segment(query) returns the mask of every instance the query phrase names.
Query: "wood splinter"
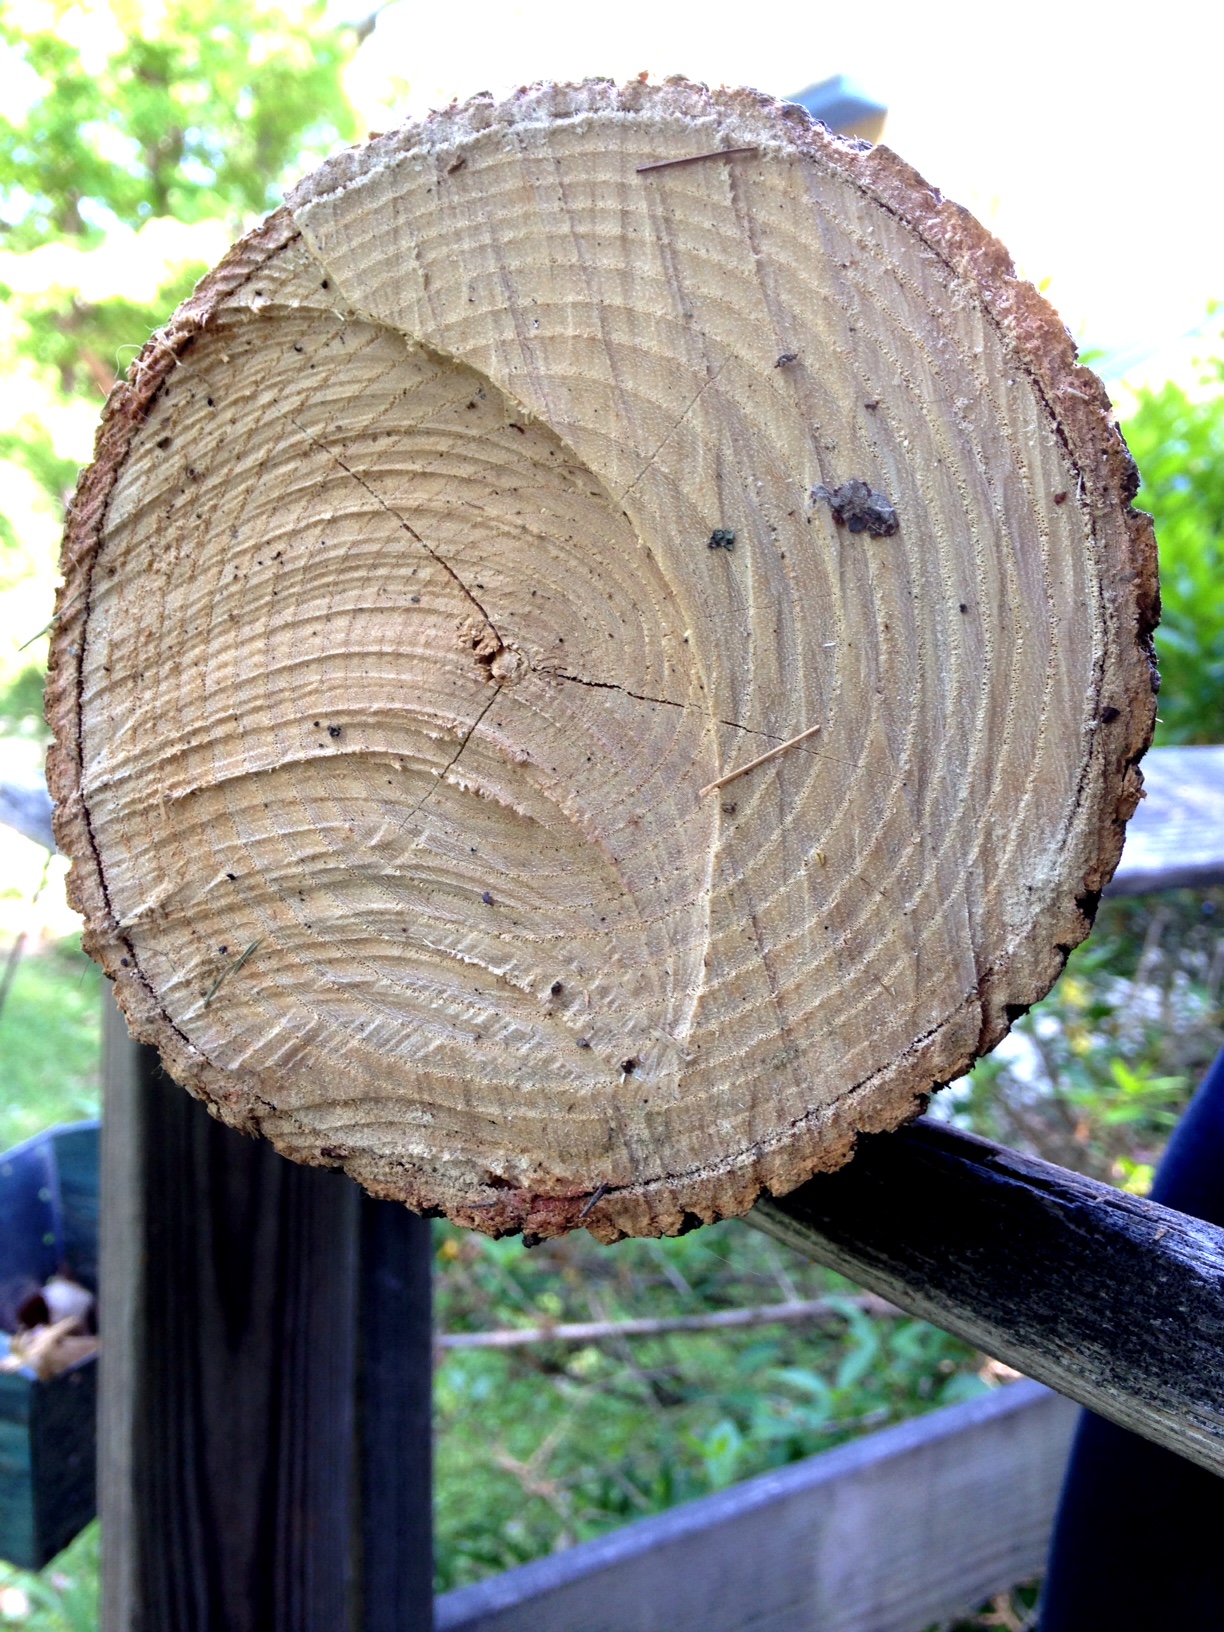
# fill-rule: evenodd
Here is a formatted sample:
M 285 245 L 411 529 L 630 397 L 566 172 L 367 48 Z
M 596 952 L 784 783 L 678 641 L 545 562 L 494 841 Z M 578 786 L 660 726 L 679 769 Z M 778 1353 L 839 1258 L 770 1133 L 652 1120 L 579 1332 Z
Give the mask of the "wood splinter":
M 753 154 L 759 151 L 756 146 L 741 146 L 707 151 L 703 153 L 672 159 L 658 161 L 635 167 L 638 174 L 702 162 L 706 160 Z
M 606 1182 L 602 1182 L 588 1200 L 579 1215 L 578 1222 L 583 1221 L 599 1202 L 609 1192 L 610 1187 Z
M 816 725 L 781 743 L 754 759 L 706 785 L 699 790 L 699 797 L 703 797 L 713 791 L 720 789 L 748 772 L 771 760 L 814 735 L 821 729 L 821 725 Z

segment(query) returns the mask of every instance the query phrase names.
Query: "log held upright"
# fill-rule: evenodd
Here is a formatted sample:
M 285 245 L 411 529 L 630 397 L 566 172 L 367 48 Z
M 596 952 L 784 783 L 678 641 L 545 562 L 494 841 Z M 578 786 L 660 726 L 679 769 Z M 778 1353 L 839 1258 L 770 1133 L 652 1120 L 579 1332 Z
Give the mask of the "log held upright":
M 399 1205 L 372 1200 L 341 1174 L 292 1165 L 266 1145 L 225 1128 L 162 1074 L 154 1052 L 129 1043 L 116 1016 L 108 1025 L 103 1162 L 102 1300 L 105 1336 L 100 1433 L 104 1632 L 429 1632 L 432 1622 L 429 1423 L 430 1391 L 429 1225 Z

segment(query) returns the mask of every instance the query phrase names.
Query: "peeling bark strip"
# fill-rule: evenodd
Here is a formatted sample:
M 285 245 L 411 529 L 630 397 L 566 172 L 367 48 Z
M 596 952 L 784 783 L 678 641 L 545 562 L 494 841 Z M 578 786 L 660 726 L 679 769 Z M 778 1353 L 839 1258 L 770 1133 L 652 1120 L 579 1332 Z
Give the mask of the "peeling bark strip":
M 845 1160 L 859 1131 L 896 1127 L 1049 988 L 1115 866 L 1151 729 L 1156 571 L 1149 522 L 1129 509 L 1136 478 L 1102 392 L 1051 311 L 987 234 L 887 151 L 833 137 L 798 108 L 747 93 L 634 83 L 534 88 L 498 106 L 485 97 L 336 156 L 228 256 L 145 351 L 111 399 L 68 526 L 49 695 L 59 844 L 74 858 L 72 893 L 133 1028 L 216 1113 L 301 1161 L 343 1166 L 370 1189 L 491 1232 L 660 1233 L 743 1210 Z M 880 550 L 808 502 L 849 475 L 901 524 Z M 719 802 L 698 795 L 734 766 L 816 726 L 821 733 Z M 685 166 L 664 196 L 637 171 Z M 751 163 L 696 163 L 752 149 Z

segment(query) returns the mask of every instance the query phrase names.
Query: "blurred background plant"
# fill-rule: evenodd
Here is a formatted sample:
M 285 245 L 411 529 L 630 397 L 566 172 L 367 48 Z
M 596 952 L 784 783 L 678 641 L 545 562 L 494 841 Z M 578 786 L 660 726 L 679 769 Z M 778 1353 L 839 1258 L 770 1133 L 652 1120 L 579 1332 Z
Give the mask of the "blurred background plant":
M 1128 441 L 1142 475 L 1142 486 L 1135 503 L 1155 516 L 1161 558 L 1162 622 L 1156 637 L 1163 680 L 1158 743 L 1224 743 L 1224 353 L 1218 324 L 1212 337 L 1216 353 L 1201 365 L 1200 377 L 1190 388 L 1173 381 L 1140 392 L 1124 426 Z
M 1017 1022 L 1005 1043 L 936 1099 L 933 1111 L 984 1135 L 1142 1195 L 1149 1188 L 1154 1164 L 1191 1093 L 1224 1041 L 1221 981 L 1224 976 L 1224 890 L 1216 889 L 1104 900 L 1091 938 L 1072 954 L 1064 974 L 1047 998 Z
M 527 1251 L 517 1238 L 498 1242 L 438 1225 L 437 1323 L 447 1333 L 597 1321 L 613 1328 L 601 1341 L 536 1341 L 515 1349 L 444 1351 L 436 1382 L 438 1573 L 442 1589 L 479 1578 L 921 1411 L 983 1393 L 1001 1380 L 998 1368 L 964 1344 L 922 1322 L 860 1306 L 854 1287 L 739 1222 L 725 1222 L 674 1240 L 626 1242 L 607 1250 L 580 1234 Z M 621 1320 L 767 1306 L 809 1299 L 827 1299 L 825 1314 L 805 1324 L 625 1338 L 613 1329 Z
M 63 508 L 88 453 L 98 408 L 137 351 L 242 228 L 278 203 L 285 187 L 359 128 L 343 84 L 343 71 L 360 43 L 361 28 L 327 26 L 321 0 L 287 11 L 234 0 L 173 1 L 153 9 L 128 0 L 85 7 L 54 1 L 8 9 L 0 20 L 8 114 L 0 119 L 0 286 L 4 295 L 0 366 L 6 388 L 0 444 L 5 496 L 0 522 L 0 586 L 9 592 L 4 634 L 26 644 L 4 650 L 0 709 L 9 732 L 38 732 L 45 637 L 28 640 L 46 622 Z
M 230 0 L 135 5 L 134 0 L 29 0 L 0 16 L 0 64 L 6 89 L 0 149 L 0 780 L 36 780 L 45 737 L 40 698 L 61 519 L 107 390 L 208 264 L 322 154 L 362 130 L 344 79 L 373 23 L 334 27 L 318 3 L 257 7 Z M 673 1240 L 601 1248 L 583 1234 L 533 1250 L 437 1227 L 438 1325 L 447 1332 L 648 1318 L 829 1297 L 833 1306 L 812 1323 L 442 1352 L 437 1375 L 438 1572 L 442 1588 L 478 1578 L 901 1418 L 1000 1384 L 1005 1370 L 932 1327 L 857 1303 L 853 1288 L 736 1222 Z M 1062 980 L 994 1055 L 937 1101 L 937 1115 L 1141 1193 L 1178 1114 L 1224 1036 L 1224 891 L 1105 901 L 1091 942 L 1073 954 Z M 1224 742 L 1224 362 L 1208 360 L 1199 379 L 1134 392 L 1125 425 L 1145 478 L 1139 502 L 1157 516 L 1163 575 L 1161 741 Z M 97 1111 L 100 983 L 63 904 L 63 863 L 34 842 L 0 827 L 0 1149 L 47 1125 Z M 0 1622 L 53 1632 L 83 1632 L 96 1624 L 96 1526 L 38 1577 L 0 1566 Z M 1024 1588 L 964 1627 L 1028 1625 L 1034 1593 Z

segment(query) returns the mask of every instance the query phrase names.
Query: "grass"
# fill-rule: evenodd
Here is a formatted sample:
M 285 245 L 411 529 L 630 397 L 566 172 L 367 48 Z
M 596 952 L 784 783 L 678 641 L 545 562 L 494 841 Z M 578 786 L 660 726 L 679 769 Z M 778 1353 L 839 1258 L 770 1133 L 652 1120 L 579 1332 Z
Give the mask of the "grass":
M 684 1313 L 842 1294 L 845 1300 L 828 1324 L 623 1340 L 582 1346 L 542 1343 L 511 1350 L 450 1351 L 435 1381 L 437 1570 L 439 1591 L 476 1580 L 909 1416 L 986 1391 L 982 1355 L 932 1326 L 906 1318 L 872 1318 L 853 1304 L 849 1283 L 733 1220 L 668 1241 L 630 1241 L 605 1249 L 582 1233 L 526 1251 L 517 1238 L 495 1243 L 445 1225 L 437 1226 L 437 1324 L 446 1331 Z
M 71 939 L 22 957 L 0 1016 L 0 1151 L 49 1126 L 99 1115 L 102 972 L 80 951 L 79 940 Z
M 0 1626 L 24 1628 L 26 1632 L 95 1632 L 98 1620 L 99 1530 L 95 1520 L 41 1573 L 26 1572 L 0 1561 Z

